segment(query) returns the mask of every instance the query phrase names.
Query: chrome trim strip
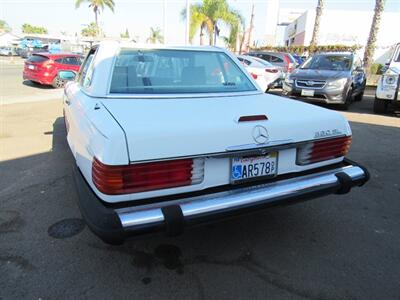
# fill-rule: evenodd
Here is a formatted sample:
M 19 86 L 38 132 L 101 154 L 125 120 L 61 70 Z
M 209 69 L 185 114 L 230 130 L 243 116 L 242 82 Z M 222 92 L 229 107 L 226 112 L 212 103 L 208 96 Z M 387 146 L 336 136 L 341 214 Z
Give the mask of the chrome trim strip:
M 164 221 L 164 217 L 162 213 L 161 209 L 154 209 L 150 210 L 142 211 L 137 211 L 134 213 L 134 217 L 132 217 L 132 213 L 124 213 L 118 214 L 119 217 L 121 221 L 123 228 L 138 226 L 143 225 L 150 223 L 160 223 Z
M 240 92 L 231 92 L 209 93 L 192 93 L 170 94 L 137 94 L 109 93 L 103 98 L 108 99 L 165 99 L 188 98 L 204 98 L 227 97 L 234 97 L 264 94 L 260 91 L 256 89 L 255 90 Z
M 328 81 L 316 80 L 308 79 L 310 80 L 305 80 L 299 79 L 301 80 L 295 79 L 295 85 L 297 88 L 308 89 L 312 89 L 317 90 L 322 89 L 326 86 L 327 82 Z M 316 83 L 323 84 L 323 86 L 322 87 L 308 86 L 307 86 L 306 82 L 308 81 L 312 81 Z M 301 82 L 306 84 L 304 86 L 300 86 L 296 83 Z
M 136 227 L 143 226 L 152 226 L 160 224 L 164 221 L 164 216 L 160 208 L 171 205 L 180 205 L 184 217 L 191 218 L 199 217 L 205 214 L 210 214 L 219 213 L 228 210 L 233 210 L 255 205 L 276 202 L 287 197 L 294 197 L 317 191 L 322 191 L 334 187 L 338 185 L 338 178 L 334 175 L 340 172 L 346 173 L 353 181 L 362 180 L 366 175 L 360 167 L 356 166 L 347 166 L 314 174 L 263 184 L 206 195 L 199 196 L 165 202 L 161 202 L 147 205 L 117 209 L 116 211 L 125 230 L 135 230 Z

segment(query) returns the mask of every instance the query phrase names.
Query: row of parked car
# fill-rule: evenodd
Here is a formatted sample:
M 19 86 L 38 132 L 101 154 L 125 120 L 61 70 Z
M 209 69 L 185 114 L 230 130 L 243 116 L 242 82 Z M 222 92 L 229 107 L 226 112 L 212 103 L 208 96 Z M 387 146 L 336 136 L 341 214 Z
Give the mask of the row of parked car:
M 336 52 L 315 54 L 306 59 L 300 57 L 296 58 L 288 53 L 259 51 L 237 56 L 238 59 L 244 66 L 263 91 L 267 92 L 271 89 L 279 87 L 283 89 L 283 94 L 295 98 L 314 103 L 323 103 L 335 106 L 341 109 L 347 109 L 353 101 L 362 101 L 366 84 L 366 75 L 361 59 L 356 54 L 348 52 L 340 53 Z M 78 72 L 82 61 L 82 55 L 71 53 L 53 53 L 43 52 L 32 54 L 25 62 L 23 78 L 40 84 L 51 85 L 56 88 L 64 87 L 66 81 L 58 76 L 60 70 Z M 398 91 L 400 82 L 399 77 L 400 48 L 399 44 L 394 51 L 392 59 L 388 62 L 387 71 L 379 82 L 374 105 L 374 111 L 378 113 L 384 113 L 392 100 L 399 98 Z
M 263 90 L 268 91 L 271 87 L 281 86 L 285 95 L 309 102 L 316 102 L 329 104 L 346 110 L 353 101 L 362 101 L 366 84 L 366 74 L 361 60 L 355 53 L 324 53 L 313 55 L 307 59 L 303 57 L 295 56 L 288 53 L 266 52 L 251 52 L 246 55 L 238 57 Z M 377 113 L 385 113 L 390 106 L 394 106 L 400 102 L 400 43 L 395 46 L 390 58 L 386 63 L 385 69 L 378 83 L 375 95 L 373 110 Z M 260 59 L 269 63 L 274 67 L 278 69 L 279 79 L 271 75 L 271 66 L 265 67 L 265 72 L 261 72 L 262 66 Z
M 263 90 L 268 91 L 271 87 L 282 86 L 284 94 L 291 97 L 300 98 L 306 101 L 323 103 L 335 105 L 346 110 L 352 101 L 361 101 L 363 97 L 364 91 L 366 84 L 366 75 L 362 65 L 361 59 L 354 53 L 325 53 L 313 55 L 299 65 L 294 57 L 287 53 L 265 52 L 251 52 L 244 56 L 237 57 L 245 66 Z

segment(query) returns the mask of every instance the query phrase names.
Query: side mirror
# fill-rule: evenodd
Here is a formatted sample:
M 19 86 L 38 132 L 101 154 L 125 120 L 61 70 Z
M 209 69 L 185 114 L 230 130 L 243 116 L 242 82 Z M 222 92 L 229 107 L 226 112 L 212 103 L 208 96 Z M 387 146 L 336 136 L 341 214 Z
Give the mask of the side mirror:
M 61 80 L 70 81 L 71 81 L 75 80 L 76 76 L 76 73 L 72 71 L 59 71 L 58 76 Z
M 389 59 L 385 62 L 385 66 L 388 67 L 390 66 L 391 60 Z

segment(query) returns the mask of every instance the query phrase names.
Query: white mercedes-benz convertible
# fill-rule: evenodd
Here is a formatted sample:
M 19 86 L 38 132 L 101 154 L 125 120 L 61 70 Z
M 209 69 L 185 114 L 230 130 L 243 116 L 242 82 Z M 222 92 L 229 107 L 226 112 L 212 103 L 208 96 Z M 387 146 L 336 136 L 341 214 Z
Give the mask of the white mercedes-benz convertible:
M 105 242 L 115 244 L 122 243 L 126 237 L 163 229 L 170 235 L 180 234 L 185 226 L 264 208 L 273 205 L 294 202 L 332 193 L 346 193 L 354 186 L 360 186 L 370 178 L 366 169 L 345 158 L 351 142 L 351 128 L 342 115 L 333 111 L 301 102 L 263 93 L 238 60 L 226 50 L 213 47 L 184 47 L 142 46 L 112 42 L 104 42 L 91 48 L 76 78 L 70 71 L 61 71 L 59 77 L 64 80 L 74 80 L 66 84 L 63 101 L 67 140 L 76 162 L 75 175 L 81 212 L 91 230 Z

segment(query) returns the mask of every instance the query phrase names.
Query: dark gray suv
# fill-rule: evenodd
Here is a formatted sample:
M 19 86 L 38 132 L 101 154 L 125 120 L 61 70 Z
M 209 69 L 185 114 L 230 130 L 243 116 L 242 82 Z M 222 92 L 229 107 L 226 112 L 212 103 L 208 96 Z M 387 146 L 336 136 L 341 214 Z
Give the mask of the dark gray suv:
M 352 53 L 324 53 L 314 55 L 308 59 L 297 69 L 285 78 L 283 85 L 284 94 L 312 102 L 319 102 L 337 105 L 346 110 L 353 100 L 358 101 L 362 100 L 366 83 L 366 78 L 361 59 L 356 55 Z

